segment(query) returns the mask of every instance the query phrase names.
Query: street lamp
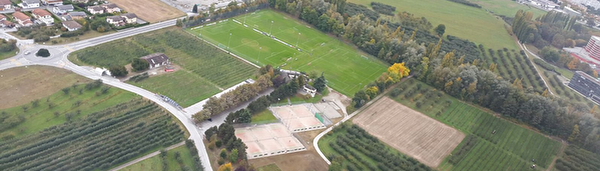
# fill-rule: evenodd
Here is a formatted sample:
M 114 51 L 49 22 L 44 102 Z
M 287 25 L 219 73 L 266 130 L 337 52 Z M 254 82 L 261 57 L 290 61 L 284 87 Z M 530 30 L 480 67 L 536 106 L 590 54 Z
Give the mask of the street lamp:
M 227 49 L 230 53 L 230 46 L 229 48 L 230 44 L 230 40 L 232 35 L 232 33 L 228 34 L 230 35 L 229 37 Z
M 298 35 L 297 44 L 296 42 L 296 46 L 298 49 L 298 44 L 301 33 L 299 33 Z
M 270 30 L 269 35 L 272 36 L 272 29 L 274 21 L 272 19 L 271 24 L 272 22 Z

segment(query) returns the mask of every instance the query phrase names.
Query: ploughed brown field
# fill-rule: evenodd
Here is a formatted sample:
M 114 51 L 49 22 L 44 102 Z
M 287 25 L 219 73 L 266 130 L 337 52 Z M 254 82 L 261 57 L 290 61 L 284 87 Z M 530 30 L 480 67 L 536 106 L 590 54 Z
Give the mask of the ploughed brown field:
M 160 0 L 111 0 L 109 1 L 116 4 L 121 8 L 130 13 L 135 13 L 139 17 L 144 20 L 151 23 L 155 23 L 161 21 L 163 21 L 176 18 L 176 17 L 180 17 L 185 15 L 185 13 L 169 5 L 164 3 Z
M 363 128 L 371 134 L 392 147 L 407 155 L 412 157 L 429 166 L 435 168 L 442 162 L 463 139 L 466 136 L 461 132 L 457 130 L 401 104 L 387 97 L 383 97 L 356 116 L 353 120 L 353 122 Z

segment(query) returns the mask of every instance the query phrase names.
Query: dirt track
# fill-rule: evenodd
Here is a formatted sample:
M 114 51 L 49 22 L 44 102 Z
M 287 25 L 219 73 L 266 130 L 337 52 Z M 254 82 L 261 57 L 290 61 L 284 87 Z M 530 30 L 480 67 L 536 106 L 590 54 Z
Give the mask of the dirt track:
M 185 15 L 185 13 L 173 7 L 166 4 L 159 0 L 110 0 L 110 2 L 114 3 L 126 11 L 131 13 L 135 13 L 139 17 L 147 22 L 154 23 L 171 19 Z
M 387 144 L 405 154 L 410 156 L 431 167 L 436 168 L 451 151 L 462 141 L 465 136 L 463 133 L 440 122 L 407 107 L 387 97 L 383 97 L 353 119 L 353 122 L 366 130 Z

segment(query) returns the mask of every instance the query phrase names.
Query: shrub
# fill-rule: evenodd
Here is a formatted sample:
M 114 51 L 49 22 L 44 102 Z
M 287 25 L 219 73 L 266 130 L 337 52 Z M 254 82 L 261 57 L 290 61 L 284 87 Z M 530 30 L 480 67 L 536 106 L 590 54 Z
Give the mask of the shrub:
M 128 73 L 128 72 L 124 66 L 117 66 L 115 65 L 111 67 L 110 66 L 109 70 L 112 76 L 118 77 L 122 77 L 127 75 Z
M 40 48 L 36 54 L 36 56 L 42 57 L 46 57 L 50 56 L 50 54 L 48 50 L 44 48 L 41 49 Z
M 137 72 L 142 71 L 143 71 L 149 68 L 149 64 L 146 60 L 138 58 L 132 60 L 132 66 L 133 70 Z

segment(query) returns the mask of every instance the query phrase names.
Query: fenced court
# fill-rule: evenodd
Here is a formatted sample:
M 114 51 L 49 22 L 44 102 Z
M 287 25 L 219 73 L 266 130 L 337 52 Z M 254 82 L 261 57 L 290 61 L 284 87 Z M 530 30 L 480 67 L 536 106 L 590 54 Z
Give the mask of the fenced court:
M 270 124 L 267 124 L 249 127 L 236 128 L 235 135 L 239 138 L 246 144 L 247 148 L 247 155 L 248 159 L 252 159 L 257 158 L 283 154 L 301 151 L 306 150 L 303 144 L 295 137 L 292 134 L 283 124 L 279 123 L 274 123 Z
M 466 135 L 461 132 L 429 117 L 411 109 L 385 96 L 367 108 L 354 118 L 353 122 L 363 128 L 371 134 L 403 153 L 408 155 L 433 168 L 437 167 L 443 160 L 447 156 L 456 148 Z
M 300 132 L 318 129 L 322 129 L 327 127 L 314 115 L 321 112 L 312 104 L 300 104 L 298 105 L 290 105 L 292 106 L 287 105 L 275 107 L 270 107 L 269 110 L 271 110 L 274 116 L 280 120 L 286 128 L 293 132 Z

